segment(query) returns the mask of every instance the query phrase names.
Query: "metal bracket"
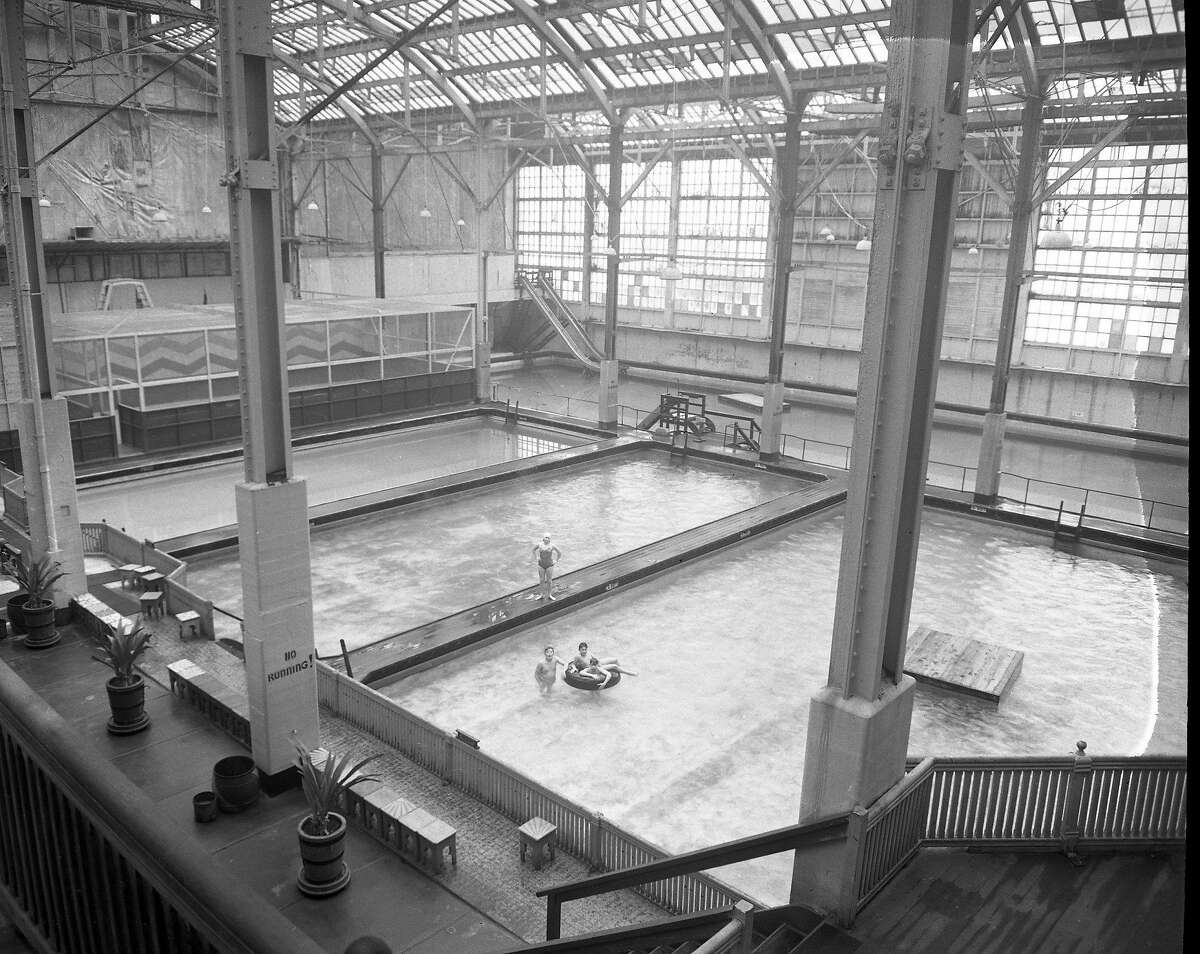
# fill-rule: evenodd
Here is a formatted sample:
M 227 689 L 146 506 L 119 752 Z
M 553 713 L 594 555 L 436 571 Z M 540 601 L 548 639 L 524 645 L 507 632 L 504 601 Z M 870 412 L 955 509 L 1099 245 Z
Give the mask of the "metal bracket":
M 924 189 L 928 154 L 928 142 L 931 130 L 930 110 L 927 106 L 913 110 L 909 131 L 904 141 L 903 160 L 906 168 L 905 187 L 909 189 Z
M 275 162 L 268 160 L 236 160 L 231 168 L 219 178 L 219 184 L 237 190 L 242 188 L 255 189 L 277 189 L 279 184 L 278 168 Z
M 881 188 L 895 189 L 895 175 L 899 149 L 900 127 L 898 106 L 892 105 L 884 109 L 878 147 L 878 164 L 879 184 Z
M 960 169 L 963 161 L 965 140 L 965 121 L 963 116 L 951 113 L 939 113 L 936 122 L 931 152 L 931 163 L 934 168 L 953 171 Z

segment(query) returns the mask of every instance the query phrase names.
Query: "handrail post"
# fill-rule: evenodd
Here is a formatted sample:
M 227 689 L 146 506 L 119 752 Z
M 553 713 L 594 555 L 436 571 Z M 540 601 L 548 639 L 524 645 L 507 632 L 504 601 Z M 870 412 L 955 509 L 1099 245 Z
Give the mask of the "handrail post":
M 740 898 L 734 905 L 732 913 L 732 919 L 740 923 L 741 929 L 736 951 L 740 954 L 751 954 L 755 945 L 753 934 L 754 906 L 748 901 Z
M 561 933 L 561 901 L 559 895 L 555 892 L 551 891 L 547 896 L 546 941 L 559 940 Z
M 853 923 L 858 910 L 859 890 L 865 858 L 868 822 L 868 811 L 861 805 L 855 807 L 849 814 L 844 848 L 848 857 L 848 862 L 844 868 L 843 881 L 837 912 L 839 923 L 847 926 Z
M 602 832 L 604 820 L 602 813 L 595 813 L 593 817 L 589 822 L 589 839 L 587 859 L 589 863 L 589 871 L 598 871 L 603 869 L 602 845 Z
M 1081 740 L 1076 743 L 1077 749 L 1074 758 L 1074 763 L 1068 781 L 1060 824 L 1062 850 L 1074 863 L 1078 857 L 1076 851 L 1080 835 L 1079 818 L 1084 788 L 1089 783 L 1092 770 L 1092 758 L 1086 755 L 1086 741 Z

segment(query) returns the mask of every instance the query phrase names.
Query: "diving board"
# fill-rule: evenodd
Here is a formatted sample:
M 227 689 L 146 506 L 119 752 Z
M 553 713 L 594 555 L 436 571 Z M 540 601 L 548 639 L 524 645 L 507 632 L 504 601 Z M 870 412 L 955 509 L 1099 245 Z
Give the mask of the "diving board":
M 938 686 L 998 703 L 1018 677 L 1022 666 L 1023 652 L 968 637 L 937 631 L 925 626 L 919 626 L 909 634 L 904 671 L 919 682 Z

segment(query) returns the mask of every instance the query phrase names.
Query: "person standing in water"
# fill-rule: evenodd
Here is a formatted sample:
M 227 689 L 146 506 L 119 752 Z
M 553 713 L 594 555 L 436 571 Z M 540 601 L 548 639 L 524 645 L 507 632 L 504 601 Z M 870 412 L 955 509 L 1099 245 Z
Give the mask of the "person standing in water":
M 557 547 L 552 544 L 550 536 L 546 533 L 540 543 L 533 545 L 533 557 L 538 566 L 539 578 L 539 585 L 543 587 L 543 593 L 537 598 L 542 599 L 557 600 L 553 593 L 553 572 L 555 564 L 561 559 L 561 553 Z
M 553 646 L 546 646 L 543 652 L 543 659 L 539 661 L 535 667 L 534 677 L 540 691 L 547 694 L 551 691 L 556 680 L 558 667 L 566 668 L 566 664 L 557 654 Z

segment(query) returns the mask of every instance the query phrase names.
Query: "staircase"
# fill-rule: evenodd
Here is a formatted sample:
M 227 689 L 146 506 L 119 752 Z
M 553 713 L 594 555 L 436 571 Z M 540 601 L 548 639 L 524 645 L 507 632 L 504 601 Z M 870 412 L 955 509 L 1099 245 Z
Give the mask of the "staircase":
M 557 334 L 575 357 L 591 370 L 599 370 L 602 354 L 592 343 L 581 323 L 555 289 L 548 275 L 543 272 L 518 272 L 517 284 L 538 307 L 550 326 L 546 333 L 535 339 L 534 347 L 540 347 L 550 340 Z
M 520 951 L 541 954 L 693 954 L 806 954 L 817 951 L 850 954 L 857 946 L 857 942 L 820 915 L 802 906 L 793 905 L 757 910 L 748 902 L 740 901 L 731 908 L 694 915 L 670 918 L 650 924 L 591 933 L 522 947 Z M 517 954 L 515 950 L 499 954 Z

